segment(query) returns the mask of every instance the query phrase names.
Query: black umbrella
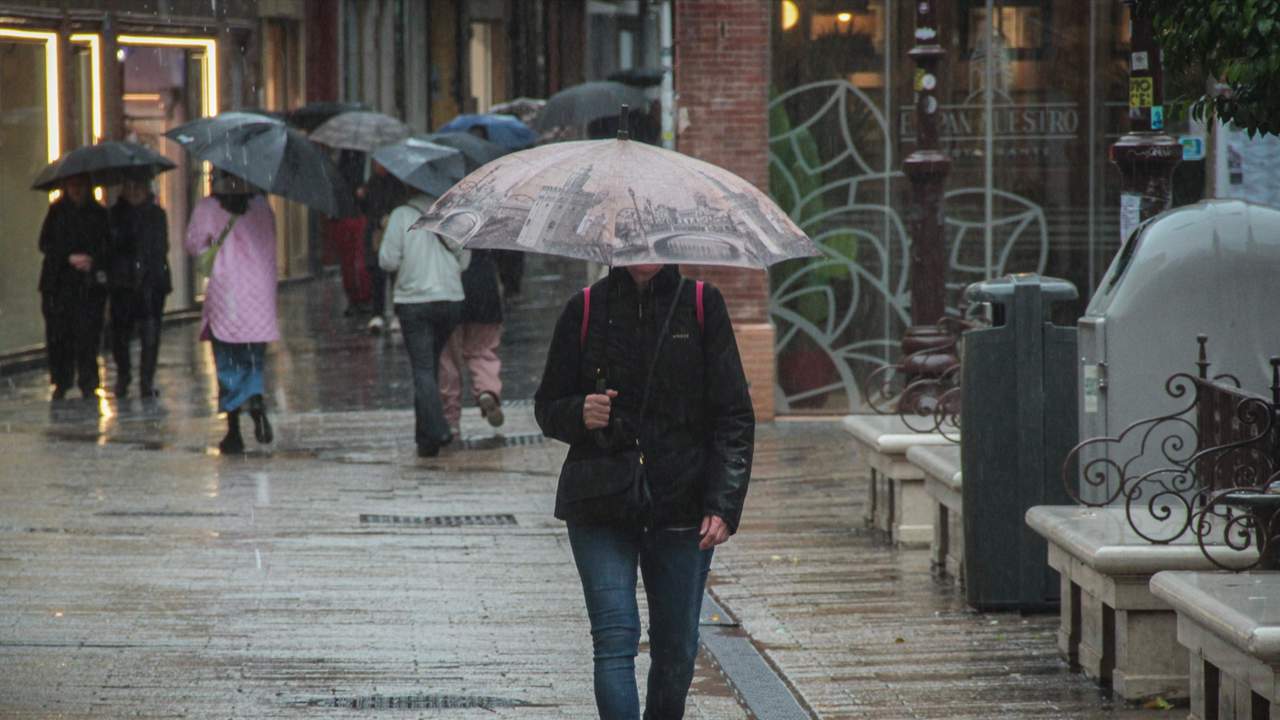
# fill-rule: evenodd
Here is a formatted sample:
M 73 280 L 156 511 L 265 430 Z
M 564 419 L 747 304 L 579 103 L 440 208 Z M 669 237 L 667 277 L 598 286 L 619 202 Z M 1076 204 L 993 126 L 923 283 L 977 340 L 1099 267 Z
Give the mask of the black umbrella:
M 660 68 L 632 68 L 630 69 L 617 71 L 608 75 L 607 80 L 639 88 L 655 87 L 661 84 L 665 72 Z
M 643 91 L 631 86 L 609 81 L 595 81 L 577 85 L 558 92 L 549 99 L 535 121 L 535 129 L 544 132 L 556 127 L 582 127 L 599 118 L 616 116 L 619 106 L 626 105 L 642 112 L 649 102 Z
M 468 173 L 493 160 L 504 155 L 508 152 L 505 148 L 467 132 L 443 132 L 425 136 L 425 139 L 433 143 L 456 149 L 462 153 L 466 169 Z
M 159 173 L 176 167 L 174 163 L 148 147 L 132 142 L 108 141 L 93 145 L 81 147 L 66 154 L 44 168 L 33 181 L 32 189 L 44 191 L 54 190 L 66 178 L 78 175 L 87 175 L 92 185 L 113 185 L 132 178 L 149 178 Z
M 218 116 L 196 120 L 169 131 L 165 135 L 183 145 L 194 158 L 204 161 L 265 191 L 297 201 L 330 216 L 343 216 L 351 213 L 351 192 L 338 169 L 322 149 L 282 122 L 247 113 L 225 113 Z
M 351 111 L 334 116 L 307 135 L 312 141 L 334 148 L 370 152 L 379 147 L 396 142 L 410 136 L 413 132 L 407 125 L 397 119 L 382 113 L 367 111 Z
M 436 197 L 444 193 L 466 174 L 465 163 L 462 153 L 457 149 L 438 144 L 419 137 L 412 137 L 380 148 L 373 153 L 372 158 L 407 185 Z
M 288 124 L 310 133 L 331 118 L 345 112 L 371 110 L 367 105 L 357 102 L 344 102 L 319 101 L 309 103 L 288 113 L 287 118 Z

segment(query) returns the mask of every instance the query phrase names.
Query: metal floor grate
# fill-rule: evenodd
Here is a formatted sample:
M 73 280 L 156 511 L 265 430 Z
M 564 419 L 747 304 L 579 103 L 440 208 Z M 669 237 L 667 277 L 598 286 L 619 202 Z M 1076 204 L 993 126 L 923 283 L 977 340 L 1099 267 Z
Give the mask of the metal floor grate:
M 808 720 L 812 717 L 801 705 L 781 678 L 759 653 L 748 637 L 737 630 L 731 616 L 708 595 L 704 595 L 701 624 L 703 628 L 700 634 L 702 641 L 742 700 L 756 717 L 772 720 Z
M 529 704 L 515 699 L 487 696 L 428 694 L 414 694 L 412 695 L 377 695 L 358 697 L 336 697 L 301 701 L 293 704 L 309 707 L 354 709 L 359 710 L 403 709 L 412 710 L 445 709 L 490 709 L 504 707 L 523 707 Z
M 485 436 L 474 436 L 464 437 L 460 443 L 463 448 L 469 450 L 481 450 L 531 446 L 546 443 L 546 437 L 540 433 L 518 433 L 520 434 Z
M 374 514 L 359 514 L 359 520 L 361 524 L 376 524 L 430 527 L 510 526 L 514 526 L 518 524 L 514 515 L 508 514 L 466 515 L 444 516 L 413 516 Z

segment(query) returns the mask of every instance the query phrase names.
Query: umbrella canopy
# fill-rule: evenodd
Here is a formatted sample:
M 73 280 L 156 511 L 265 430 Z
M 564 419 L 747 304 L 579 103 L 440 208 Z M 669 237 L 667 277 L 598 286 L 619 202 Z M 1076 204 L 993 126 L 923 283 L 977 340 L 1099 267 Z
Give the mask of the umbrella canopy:
M 482 139 L 468 132 L 445 132 L 427 135 L 425 139 L 436 144 L 454 148 L 462 153 L 464 160 L 466 172 L 471 172 L 483 165 L 507 154 L 507 150 L 491 142 Z
M 537 136 L 529 127 L 514 117 L 508 115 L 486 114 L 479 115 L 465 114 L 456 117 L 440 129 L 441 132 L 460 131 L 468 131 L 474 127 L 484 128 L 488 140 L 508 150 L 517 150 L 529 147 L 536 142 Z
M 351 193 L 337 168 L 322 149 L 280 121 L 248 113 L 224 113 L 212 118 L 202 118 L 170 130 L 165 135 L 179 143 L 197 160 L 204 161 L 263 190 L 304 204 L 330 216 L 341 216 L 351 213 Z
M 541 133 L 556 127 L 582 127 L 599 118 L 616 116 L 619 106 L 624 104 L 643 113 L 649 102 L 643 91 L 621 83 L 608 81 L 596 81 L 573 86 L 553 95 L 536 119 L 534 126 Z
M 434 197 L 438 197 L 444 193 L 466 174 L 463 154 L 455 148 L 437 144 L 418 137 L 411 137 L 396 143 L 381 147 L 371 157 L 403 182 Z
M 537 115 L 548 102 L 544 99 L 525 97 L 520 97 L 513 100 L 497 104 L 490 108 L 490 113 L 515 116 L 527 125 L 533 122 Z
M 687 263 L 762 268 L 787 259 L 820 255 L 817 246 L 766 196 L 747 181 L 719 167 L 668 150 L 628 140 L 570 142 L 548 145 L 502 157 L 468 176 L 441 197 L 421 222 L 432 230 L 461 241 L 467 247 L 531 251 L 588 260 L 612 266 L 658 263 Z
M 334 148 L 371 152 L 377 148 L 405 139 L 412 134 L 412 130 L 405 124 L 397 119 L 382 113 L 367 111 L 352 111 L 333 116 L 309 134 L 309 140 Z
M 307 132 L 314 130 L 326 121 L 334 116 L 345 112 L 360 111 L 366 111 L 371 109 L 363 103 L 352 102 L 315 101 L 287 113 L 287 121 L 289 125 Z
M 152 149 L 136 143 L 117 141 L 107 141 L 95 145 L 85 146 L 69 152 L 44 168 L 33 181 L 32 189 L 44 191 L 54 190 L 64 179 L 78 175 L 88 175 L 92 185 L 108 185 L 117 184 L 128 178 L 147 178 L 176 167 L 174 163 Z

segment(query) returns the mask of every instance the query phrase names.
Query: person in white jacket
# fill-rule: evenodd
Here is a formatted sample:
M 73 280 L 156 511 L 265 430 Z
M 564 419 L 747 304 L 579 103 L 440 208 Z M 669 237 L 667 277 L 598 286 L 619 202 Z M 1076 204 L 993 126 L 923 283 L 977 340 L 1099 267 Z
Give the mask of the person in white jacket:
M 396 273 L 393 295 L 394 311 L 399 320 L 413 375 L 415 418 L 415 438 L 419 457 L 433 457 L 454 438 L 444 415 L 438 380 L 438 368 L 441 353 L 450 335 L 459 323 L 464 295 L 461 276 L 469 261 L 469 252 L 453 241 L 422 228 L 419 221 L 435 201 L 429 195 L 417 194 L 393 211 L 389 217 L 379 252 L 379 265 L 384 271 Z

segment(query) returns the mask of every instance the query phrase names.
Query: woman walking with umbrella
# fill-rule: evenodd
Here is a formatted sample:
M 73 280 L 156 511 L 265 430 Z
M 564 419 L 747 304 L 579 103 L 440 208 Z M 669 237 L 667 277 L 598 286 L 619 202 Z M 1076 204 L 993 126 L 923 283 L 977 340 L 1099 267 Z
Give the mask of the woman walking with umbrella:
M 649 610 L 650 669 L 644 718 L 682 718 L 698 646 L 698 616 L 713 549 L 737 531 L 750 478 L 754 439 L 753 410 L 725 299 L 711 284 L 685 281 L 675 263 L 715 264 L 760 267 L 789 258 L 816 254 L 817 248 L 769 199 L 744 180 L 720 168 L 666 150 L 629 141 L 624 120 L 618 139 L 551 145 L 501 158 L 468 176 L 436 204 L 424 225 L 462 240 L 467 248 L 523 249 L 590 260 L 614 267 L 607 277 L 570 299 L 558 320 L 535 403 L 535 416 L 544 433 L 570 446 L 559 480 L 554 514 L 568 524 L 568 536 L 584 592 L 594 649 L 594 685 L 597 707 L 602 718 L 629 720 L 641 717 L 634 668 L 641 628 L 636 596 L 637 571 L 643 575 Z
M 106 253 L 108 237 L 107 211 L 93 198 L 88 174 L 78 174 L 60 179 L 62 197 L 50 206 L 41 230 L 39 248 L 44 257 L 38 288 L 42 296 L 42 308 L 46 329 L 46 348 L 54 400 L 61 400 L 74 383 L 85 399 L 94 399 L 99 383 L 97 360 L 106 301 L 105 276 L 102 265 Z
M 114 389 L 117 399 L 126 398 L 132 377 L 130 343 L 136 327 L 140 340 L 140 393 L 143 398 L 153 398 L 158 395 L 154 382 L 159 350 L 161 322 L 166 296 L 173 290 L 168 260 L 169 244 L 166 212 L 156 204 L 150 185 L 150 173 L 138 172 L 125 177 L 118 201 L 110 209 L 111 236 L 108 265 L 112 346 L 117 375 Z
M 188 253 L 198 257 L 209 251 L 214 253 L 203 302 L 201 338 L 212 342 L 218 385 L 218 410 L 226 413 L 227 431 L 218 448 L 224 455 L 244 452 L 239 416 L 246 403 L 253 422 L 255 439 L 261 443 L 270 443 L 274 437 L 263 399 L 266 343 L 280 340 L 276 309 L 277 269 L 275 218 L 268 202 L 237 177 L 215 170 L 214 194 L 201 200 L 193 210 L 184 245 Z

